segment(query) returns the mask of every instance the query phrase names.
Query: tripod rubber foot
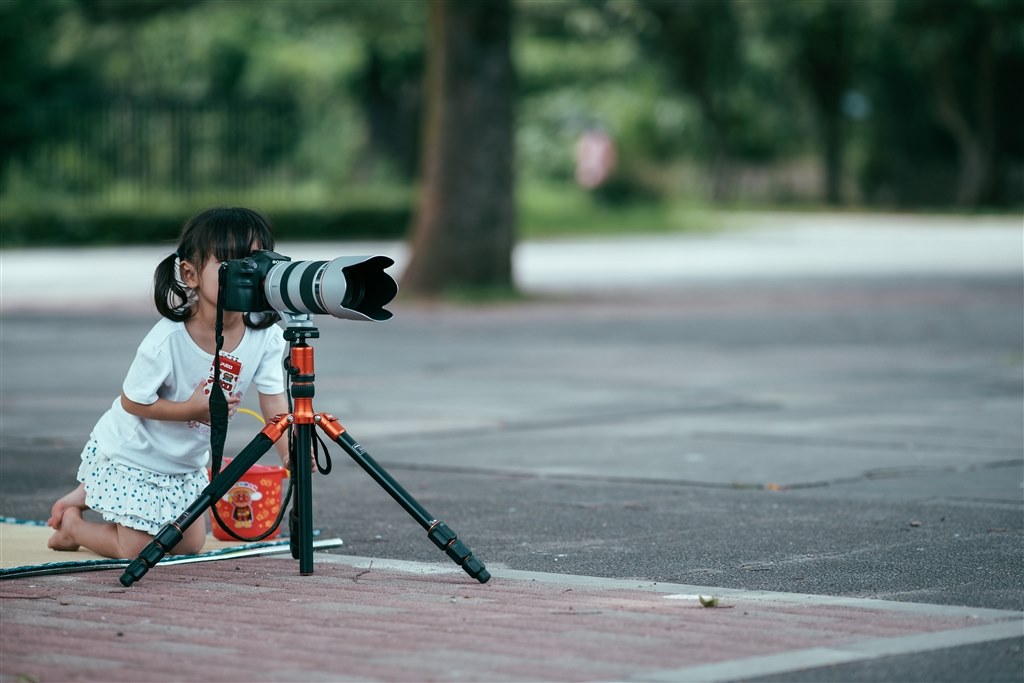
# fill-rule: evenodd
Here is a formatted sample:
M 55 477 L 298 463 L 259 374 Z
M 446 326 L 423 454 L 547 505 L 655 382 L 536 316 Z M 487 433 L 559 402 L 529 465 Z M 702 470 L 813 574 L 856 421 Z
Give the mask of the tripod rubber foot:
M 125 587 L 131 587 L 134 583 L 142 578 L 150 568 L 146 566 L 144 561 L 140 559 L 136 559 L 131 562 L 125 570 L 120 578 L 120 583 Z
M 464 569 L 468 575 L 476 579 L 481 583 L 485 583 L 491 578 L 482 561 L 475 557 L 467 545 L 458 538 L 455 532 L 442 521 L 436 521 L 431 526 L 428 532 L 428 536 L 432 542 L 445 552 L 453 561 Z
M 476 579 L 481 583 L 486 583 L 491 577 L 490 573 L 479 559 L 472 555 L 461 565 L 468 575 Z
M 154 566 L 163 558 L 167 551 L 156 539 L 146 546 L 136 559 L 129 564 L 120 578 L 120 582 L 124 587 L 129 587 L 144 576 Z M 167 533 L 174 539 L 174 533 L 164 531 L 160 533 Z M 176 538 L 180 540 L 181 536 L 179 531 Z

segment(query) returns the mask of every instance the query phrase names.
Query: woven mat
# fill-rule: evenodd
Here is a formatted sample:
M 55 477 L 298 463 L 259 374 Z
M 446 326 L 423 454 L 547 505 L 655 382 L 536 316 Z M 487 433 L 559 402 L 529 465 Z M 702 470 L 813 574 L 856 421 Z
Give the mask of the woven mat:
M 50 550 L 46 544 L 53 531 L 42 522 L 0 516 L 0 579 L 49 574 L 124 568 L 129 564 L 129 560 L 104 558 L 83 548 L 72 552 Z M 288 539 L 253 543 L 231 542 L 218 540 L 209 535 L 201 553 L 194 555 L 169 555 L 160 561 L 161 565 L 209 561 L 290 552 Z M 313 545 L 316 550 L 342 546 L 342 539 L 315 539 Z

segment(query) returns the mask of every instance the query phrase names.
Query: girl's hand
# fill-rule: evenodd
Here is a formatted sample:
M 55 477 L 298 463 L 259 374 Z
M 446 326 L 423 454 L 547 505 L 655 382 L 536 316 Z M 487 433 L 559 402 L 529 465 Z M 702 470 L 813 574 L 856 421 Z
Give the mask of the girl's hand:
M 231 394 L 226 396 L 228 408 L 228 418 L 231 419 L 239 409 L 242 397 L 241 394 Z
M 185 412 L 187 416 L 185 421 L 193 420 L 210 425 L 211 418 L 209 402 L 210 398 L 210 388 L 213 381 L 207 381 L 197 386 L 192 395 L 184 403 Z M 228 417 L 232 416 L 238 409 L 241 399 L 238 395 L 227 395 Z

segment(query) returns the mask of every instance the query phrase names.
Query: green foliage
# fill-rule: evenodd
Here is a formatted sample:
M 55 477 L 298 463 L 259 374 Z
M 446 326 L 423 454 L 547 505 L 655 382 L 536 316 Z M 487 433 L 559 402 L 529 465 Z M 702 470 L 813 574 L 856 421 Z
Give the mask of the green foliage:
M 12 161 L 29 155 L 35 142 L 50 135 L 49 112 L 92 85 L 95 79 L 89 66 L 65 59 L 54 48 L 59 42 L 61 20 L 75 8 L 70 0 L 56 0 L 42 3 L 31 0 L 1 0 L 0 5 L 0 70 L 4 75 L 0 82 L 0 183 L 4 179 L 6 168 Z
M 630 228 L 671 229 L 679 207 L 708 202 L 822 202 L 828 176 L 837 200 L 880 206 L 1020 206 L 1024 201 L 1024 93 L 1024 5 L 1017 0 L 838 0 L 819 2 L 744 0 L 523 0 L 515 4 L 514 56 L 518 72 L 517 152 L 524 234 Z M 143 240 L 163 235 L 201 202 L 232 196 L 296 217 L 314 234 L 363 232 L 372 225 L 388 236 L 405 234 L 419 162 L 427 13 L 421 0 L 356 1 L 312 0 L 233 2 L 214 0 L 0 0 L 0 195 L 5 245 L 41 239 L 81 241 Z M 617 172 L 593 194 L 574 187 L 574 147 L 581 134 L 597 126 L 616 140 Z M 402 200 L 383 204 L 357 198 L 397 187 Z M 787 183 L 788 168 L 819 168 L 818 176 Z M 752 173 L 774 176 L 762 184 L 742 181 Z M 139 228 L 125 228 L 134 214 Z
M 1010 0 L 973 0 L 968 2 L 907 0 L 891 5 L 885 18 L 887 30 L 878 36 L 870 77 L 866 79 L 875 113 L 865 133 L 866 149 L 863 182 L 869 197 L 910 205 L 953 200 L 964 206 L 995 205 L 1021 205 L 1024 185 L 1024 91 L 1019 84 L 1024 64 L 1024 4 Z

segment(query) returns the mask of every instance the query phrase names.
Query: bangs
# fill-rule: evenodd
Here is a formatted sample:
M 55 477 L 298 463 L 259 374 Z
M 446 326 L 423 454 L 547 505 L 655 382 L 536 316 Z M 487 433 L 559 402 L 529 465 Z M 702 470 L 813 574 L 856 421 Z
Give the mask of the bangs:
M 273 250 L 274 240 L 271 227 L 266 219 L 256 212 L 242 208 L 231 208 L 227 209 L 211 209 L 196 217 L 188 240 L 191 244 L 182 246 L 184 251 L 196 262 L 204 265 L 212 256 L 220 262 L 244 258 L 250 255 L 254 249 Z

